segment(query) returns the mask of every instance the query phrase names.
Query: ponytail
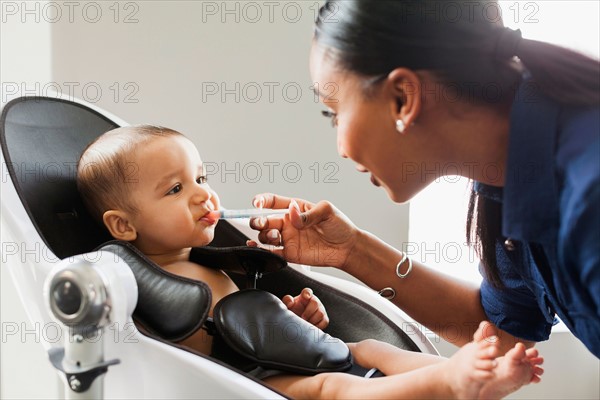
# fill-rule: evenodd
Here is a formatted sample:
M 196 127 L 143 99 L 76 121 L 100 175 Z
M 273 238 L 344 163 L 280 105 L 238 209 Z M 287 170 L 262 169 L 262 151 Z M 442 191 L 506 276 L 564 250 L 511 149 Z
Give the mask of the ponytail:
M 545 95 L 561 104 L 577 106 L 596 106 L 600 104 L 600 63 L 596 60 L 574 51 L 562 47 L 547 43 L 533 40 L 523 39 L 520 44 L 516 53 L 524 65 L 529 71 L 534 81 L 539 85 L 540 89 Z
M 502 94 L 500 98 L 490 99 L 485 92 L 474 90 L 474 100 L 481 103 L 512 100 L 516 88 L 521 79 L 523 68 L 527 69 L 543 94 L 562 104 L 580 106 L 600 104 L 600 63 L 596 60 L 574 51 L 551 44 L 522 38 L 520 31 L 503 27 L 500 21 L 491 20 L 480 13 L 473 13 L 470 2 L 453 2 L 451 7 L 460 9 L 459 18 L 451 19 L 437 15 L 431 17 L 431 10 L 441 15 L 445 2 L 438 0 L 406 0 L 383 1 L 361 0 L 328 0 L 320 10 L 315 25 L 315 42 L 332 50 L 337 65 L 341 68 L 368 78 L 385 76 L 394 69 L 400 67 L 434 72 L 443 81 L 459 87 L 484 87 L 491 84 L 497 86 Z M 484 0 L 484 9 L 492 6 L 499 7 L 495 0 Z M 513 62 L 516 55 L 522 63 Z

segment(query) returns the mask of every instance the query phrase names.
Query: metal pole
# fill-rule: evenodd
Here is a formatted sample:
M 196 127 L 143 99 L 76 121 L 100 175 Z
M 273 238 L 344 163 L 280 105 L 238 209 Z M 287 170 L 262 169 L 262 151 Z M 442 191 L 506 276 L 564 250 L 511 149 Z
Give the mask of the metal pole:
M 96 329 L 89 333 L 83 332 L 71 332 L 68 340 L 65 344 L 65 355 L 63 363 L 66 372 L 86 371 L 104 362 L 104 358 L 102 329 Z M 67 399 L 103 399 L 103 373 L 94 379 L 90 387 L 85 392 L 77 392 L 86 383 L 82 379 L 72 375 L 67 378 L 67 388 L 65 388 L 65 394 Z

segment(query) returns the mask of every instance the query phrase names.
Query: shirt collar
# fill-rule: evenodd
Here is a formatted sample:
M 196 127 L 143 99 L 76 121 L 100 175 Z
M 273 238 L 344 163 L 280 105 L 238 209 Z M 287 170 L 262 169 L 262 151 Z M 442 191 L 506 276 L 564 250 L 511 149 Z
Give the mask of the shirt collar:
M 554 163 L 559 113 L 560 109 L 557 103 L 542 95 L 538 84 L 530 79 L 524 79 L 519 87 L 512 105 L 510 120 L 510 131 L 505 185 L 503 191 L 503 235 L 519 240 L 538 242 L 553 240 L 558 226 L 558 192 L 555 177 Z

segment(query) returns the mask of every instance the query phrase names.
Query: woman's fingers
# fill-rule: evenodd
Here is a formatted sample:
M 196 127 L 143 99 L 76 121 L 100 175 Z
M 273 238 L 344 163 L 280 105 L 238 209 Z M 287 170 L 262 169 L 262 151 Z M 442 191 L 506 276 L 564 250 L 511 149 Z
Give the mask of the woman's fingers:
M 275 229 L 270 229 L 268 230 L 264 230 L 259 232 L 258 237 L 259 241 L 264 244 L 268 244 L 272 245 L 279 246 L 283 245 L 283 239 L 279 230 Z
M 335 214 L 335 208 L 329 201 L 321 201 L 315 205 L 315 204 L 299 199 L 295 199 L 270 193 L 263 193 L 255 196 L 253 200 L 253 205 L 258 208 L 264 208 L 281 209 L 290 208 L 289 218 L 296 229 L 306 228 L 317 224 Z M 250 221 L 250 226 L 254 229 L 258 230 L 273 229 L 281 230 L 283 222 L 281 218 L 273 218 L 269 219 L 261 218 L 255 218 Z M 280 225 L 271 225 L 276 221 Z
M 259 231 L 258 238 L 261 243 L 266 244 L 270 244 L 279 246 L 282 242 L 281 230 L 283 229 L 284 222 L 282 217 L 259 217 L 250 219 L 250 226 L 251 228 Z
M 275 229 L 281 231 L 284 222 L 282 217 L 259 217 L 250 219 L 250 228 L 257 230 L 261 230 Z
M 306 205 L 304 211 L 300 212 L 297 208 L 295 211 L 293 206 L 290 212 L 290 219 L 293 225 L 298 229 L 307 228 L 318 224 L 335 214 L 335 210 L 332 204 L 327 201 L 321 201 L 315 205 L 309 204 Z
M 261 208 L 282 209 L 288 208 L 291 198 L 270 193 L 263 193 L 255 196 L 252 202 L 253 206 L 257 208 Z
M 307 210 L 312 203 L 301 199 L 293 199 L 285 196 L 281 196 L 276 194 L 270 193 L 264 193 L 260 194 L 257 194 L 253 199 L 252 203 L 254 207 L 259 208 L 284 209 L 288 208 L 292 200 L 295 200 L 299 206 L 300 212 Z
M 287 208 L 291 210 L 289 215 L 292 225 L 297 229 L 302 229 L 304 217 L 301 215 L 302 211 L 310 209 L 313 205 L 303 200 L 295 199 L 270 193 L 263 193 L 255 196 L 252 202 L 255 208 L 260 208 L 283 209 Z M 276 220 L 274 219 L 269 220 L 264 218 L 255 218 L 250 220 L 250 227 L 256 230 L 277 229 L 281 231 L 283 223 L 283 219 L 278 219 L 278 225 L 272 225 L 272 221 Z
M 287 208 L 290 212 L 283 216 L 270 216 L 266 218 L 255 218 L 250 221 L 250 227 L 258 232 L 258 242 L 283 248 L 277 249 L 268 249 L 274 253 L 283 256 L 290 262 L 313 265 L 341 267 L 346 261 L 349 253 L 357 239 L 359 231 L 350 220 L 335 208 L 331 203 L 324 201 L 314 204 L 303 200 L 281 196 L 270 193 L 263 193 L 255 196 L 253 203 L 256 207 L 279 209 Z M 249 241 L 250 246 L 257 244 Z

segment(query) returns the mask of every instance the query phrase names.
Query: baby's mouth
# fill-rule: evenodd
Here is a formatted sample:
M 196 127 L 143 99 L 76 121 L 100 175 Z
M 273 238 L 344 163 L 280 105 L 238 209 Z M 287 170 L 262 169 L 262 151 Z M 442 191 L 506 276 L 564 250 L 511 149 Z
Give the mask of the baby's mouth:
M 199 222 L 200 221 L 204 222 L 210 225 L 213 225 L 217 223 L 219 219 L 220 214 L 218 212 L 214 211 L 207 211 L 203 216 L 199 218 Z

